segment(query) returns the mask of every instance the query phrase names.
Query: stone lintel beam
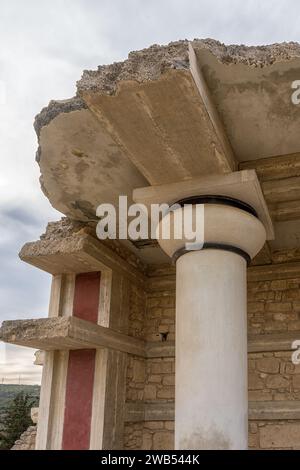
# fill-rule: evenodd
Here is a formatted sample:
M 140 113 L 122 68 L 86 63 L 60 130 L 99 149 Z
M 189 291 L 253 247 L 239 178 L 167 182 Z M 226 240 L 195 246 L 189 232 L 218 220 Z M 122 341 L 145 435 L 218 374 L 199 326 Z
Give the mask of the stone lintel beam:
M 249 412 L 248 418 L 252 421 L 263 420 L 300 420 L 300 404 L 296 401 L 282 401 L 278 402 L 270 401 L 265 401 L 263 402 L 249 402 L 248 412 Z M 125 408 L 125 421 L 128 422 L 155 421 L 173 421 L 175 413 L 174 410 L 174 403 L 155 403 L 127 402 Z
M 271 352 L 288 351 L 292 351 L 292 344 L 294 340 L 300 338 L 300 331 L 295 331 L 292 333 L 270 334 L 264 335 L 248 335 L 248 353 Z M 156 341 L 158 342 L 145 342 L 145 352 L 142 357 L 151 358 L 160 358 L 175 357 L 175 341 L 170 341 L 162 342 Z M 34 353 L 36 358 L 34 364 L 37 365 L 44 365 L 44 351 L 39 350 Z
M 300 252 L 299 248 L 294 250 L 283 250 L 272 253 L 272 264 L 258 265 L 250 266 L 247 270 L 247 276 L 248 282 L 253 282 L 286 279 L 291 279 L 300 277 Z M 165 291 L 174 292 L 176 283 L 175 274 L 170 269 L 170 274 L 159 277 L 151 276 L 147 283 L 147 292 L 154 292 Z M 296 262 L 290 262 L 296 259 Z
M 300 153 L 291 154 L 259 159 L 241 163 L 238 167 L 242 170 L 254 169 L 255 170 L 262 185 L 262 189 L 267 202 L 272 217 L 274 221 L 284 221 L 300 219 Z
M 173 421 L 175 415 L 174 402 L 166 403 L 155 403 L 133 402 L 127 402 L 125 405 L 125 421 L 128 422 L 154 421 Z
M 248 353 L 271 352 L 288 351 L 292 351 L 292 342 L 300 337 L 300 331 L 295 331 L 292 333 L 272 334 L 258 335 L 252 335 L 248 336 Z
M 251 169 L 255 169 L 258 177 L 262 182 L 294 177 L 296 176 L 300 176 L 300 152 L 291 154 L 282 155 L 266 158 L 260 158 L 256 160 L 247 161 L 239 163 L 239 170 Z
M 42 270 L 54 275 L 58 274 L 99 271 L 103 270 L 112 269 L 123 273 L 126 277 L 130 278 L 140 286 L 143 287 L 145 282 L 145 278 L 142 272 L 121 258 L 97 239 L 88 234 L 76 234 L 60 239 L 47 239 L 26 243 L 21 250 L 19 255 L 22 260 Z
M 281 262 L 277 264 L 270 264 L 262 266 L 250 266 L 247 271 L 248 282 L 253 282 L 273 280 L 286 279 L 291 279 L 296 278 L 300 276 L 300 262 Z
M 104 327 L 73 317 L 59 317 L 55 318 L 47 318 L 28 320 L 24 320 L 4 321 L 0 330 L 0 340 L 12 344 L 45 350 L 99 349 L 103 348 L 107 348 L 144 357 L 145 353 L 145 346 L 144 341 L 115 331 L 109 328 Z
M 189 42 L 189 55 L 190 71 L 202 100 L 203 106 L 207 113 L 207 116 L 215 134 L 217 143 L 214 145 L 215 149 L 215 157 L 219 162 L 219 166 L 225 170 L 223 171 L 234 171 L 237 166 L 233 151 L 224 127 L 212 98 L 211 93 L 208 87 L 202 72 L 193 46 L 191 42 Z M 221 148 L 217 150 L 217 144 Z

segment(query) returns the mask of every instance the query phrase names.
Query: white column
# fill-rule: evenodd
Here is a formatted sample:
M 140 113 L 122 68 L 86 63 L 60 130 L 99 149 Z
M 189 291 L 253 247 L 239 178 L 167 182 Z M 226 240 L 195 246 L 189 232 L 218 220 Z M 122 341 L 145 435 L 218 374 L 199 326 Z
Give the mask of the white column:
M 175 414 L 176 425 L 175 436 L 175 445 L 177 449 L 247 449 L 248 408 L 247 387 L 247 341 L 246 308 L 246 261 L 239 255 L 226 251 L 209 249 L 185 254 L 177 260 L 176 299 L 176 391 Z
M 175 404 L 175 449 L 247 449 L 248 410 L 247 387 L 247 338 L 246 275 L 247 263 L 245 258 L 252 258 L 262 247 L 266 238 L 266 232 L 263 225 L 256 216 L 240 208 L 216 204 L 205 204 L 203 221 L 204 225 L 204 247 L 198 251 L 185 251 L 187 239 L 172 239 L 176 218 L 173 214 L 169 219 L 171 229 L 171 239 L 160 239 L 159 244 L 168 255 L 177 258 L 176 267 L 176 381 Z

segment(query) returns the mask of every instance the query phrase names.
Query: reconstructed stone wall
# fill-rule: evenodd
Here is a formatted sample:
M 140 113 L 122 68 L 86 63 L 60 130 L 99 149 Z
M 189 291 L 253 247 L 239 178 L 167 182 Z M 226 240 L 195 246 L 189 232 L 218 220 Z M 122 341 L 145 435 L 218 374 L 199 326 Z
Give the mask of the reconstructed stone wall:
M 174 421 L 149 421 L 142 423 L 128 423 L 125 428 L 125 449 L 160 450 L 169 450 L 174 448 Z
M 113 327 L 130 335 L 144 339 L 147 343 L 147 358 L 127 354 L 126 373 L 126 397 L 122 388 L 122 395 L 125 399 L 124 449 L 172 449 L 174 445 L 175 357 L 175 268 L 170 266 L 146 267 L 132 259 L 132 255 L 122 250 L 118 244 L 113 244 L 104 248 L 110 248 L 114 254 L 138 269 L 142 277 L 147 276 L 146 282 L 138 283 L 136 277 L 123 279 L 121 301 L 116 296 L 112 299 L 118 315 L 114 320 Z M 300 401 L 300 366 L 293 365 L 291 361 L 291 351 L 276 351 L 276 341 L 272 341 L 275 345 L 272 350 L 259 349 L 260 352 L 249 352 L 249 399 L 250 405 L 249 448 L 300 448 L 300 405 L 294 414 L 292 405 Z M 287 333 L 293 333 L 294 339 L 300 339 L 300 269 L 291 263 L 279 264 L 249 268 L 248 297 L 248 331 L 251 339 L 264 338 Z M 29 428 L 13 448 L 33 448 L 35 428 Z M 62 237 L 68 235 L 69 223 L 65 219 L 60 226 Z M 282 402 L 283 406 L 279 413 L 271 407 Z M 53 237 L 58 238 L 57 230 L 50 226 L 49 238 L 54 230 Z M 271 409 L 268 416 L 264 411 L 264 406 Z M 83 230 L 80 225 L 77 230 Z
M 160 403 L 174 403 L 175 393 L 175 358 L 171 357 L 143 359 L 131 356 L 128 363 L 127 376 L 127 390 L 126 399 L 127 403 L 134 403 L 139 402 L 147 404 Z M 174 282 L 171 288 L 161 290 L 164 283 L 163 277 L 155 289 L 147 293 L 144 329 L 144 337 L 146 341 L 159 343 L 174 342 L 175 338 L 175 297 Z M 170 449 L 174 447 L 174 421 L 150 421 L 127 423 L 125 427 L 124 445 L 126 449 Z
M 248 330 L 249 334 L 257 334 L 280 333 L 282 332 L 300 330 L 300 277 L 293 279 L 287 279 L 271 280 L 256 282 L 248 282 Z
M 286 352 L 254 353 L 248 353 L 249 363 L 249 373 L 248 377 L 249 401 L 267 401 L 300 400 L 300 365 L 294 365 L 291 361 L 291 351 Z
M 300 420 L 292 420 L 264 421 L 252 421 L 249 425 L 249 449 L 284 450 L 296 450 L 300 449 Z
M 276 334 L 300 331 L 300 278 L 256 281 L 248 281 L 248 324 L 249 334 L 256 339 L 259 335 Z M 300 400 L 300 366 L 293 365 L 291 361 L 291 351 L 249 353 L 249 401 L 263 406 L 263 402 L 280 402 Z M 147 404 L 160 403 L 174 403 L 175 359 L 172 357 L 140 359 L 131 357 L 127 373 L 127 402 L 143 402 Z M 170 270 L 151 277 L 148 295 L 144 329 L 144 336 L 147 341 L 167 344 L 175 341 L 175 289 L 174 274 Z M 300 448 L 300 420 L 276 420 L 273 416 L 273 420 L 249 420 L 249 449 L 293 449 Z M 174 445 L 174 421 L 165 420 L 126 423 L 124 440 L 126 449 L 172 449 Z

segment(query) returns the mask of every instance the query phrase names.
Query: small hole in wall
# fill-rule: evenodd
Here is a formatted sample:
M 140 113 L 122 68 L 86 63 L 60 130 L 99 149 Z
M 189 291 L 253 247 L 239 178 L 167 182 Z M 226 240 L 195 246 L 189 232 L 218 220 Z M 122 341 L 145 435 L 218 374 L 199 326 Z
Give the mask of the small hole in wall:
M 167 339 L 169 332 L 163 332 L 165 333 L 160 333 L 160 337 L 162 342 L 167 341 Z

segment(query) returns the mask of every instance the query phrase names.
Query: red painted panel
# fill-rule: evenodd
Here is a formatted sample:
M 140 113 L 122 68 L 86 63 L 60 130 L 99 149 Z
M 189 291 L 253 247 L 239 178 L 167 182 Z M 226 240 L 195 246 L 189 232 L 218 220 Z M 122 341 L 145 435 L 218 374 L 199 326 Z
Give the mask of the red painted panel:
M 69 358 L 66 388 L 66 399 L 63 434 L 62 450 L 87 450 L 89 449 L 93 391 L 95 362 L 96 350 L 74 350 L 69 352 Z
M 73 308 L 73 315 L 84 320 L 90 321 L 97 324 L 98 316 L 98 311 L 100 288 L 100 272 L 92 272 L 90 273 L 84 273 L 76 275 L 75 284 L 75 290 Z
M 89 450 L 91 420 L 92 414 L 92 406 L 96 350 L 72 350 L 69 354 L 66 388 L 65 407 L 62 446 L 62 450 Z M 75 289 L 73 307 L 73 315 L 84 320 L 97 323 L 98 319 L 98 312 L 100 288 L 100 272 L 87 273 L 77 274 L 75 281 Z

